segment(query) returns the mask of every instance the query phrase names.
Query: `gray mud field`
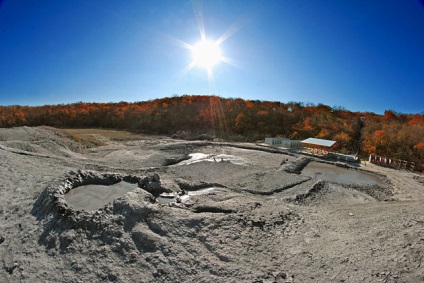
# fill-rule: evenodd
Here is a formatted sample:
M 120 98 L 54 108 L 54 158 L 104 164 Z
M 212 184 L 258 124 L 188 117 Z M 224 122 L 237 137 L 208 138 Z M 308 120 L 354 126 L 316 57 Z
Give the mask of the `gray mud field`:
M 424 178 L 418 174 L 362 164 L 346 169 L 301 155 L 268 149 L 261 145 L 176 140 L 165 137 L 153 137 L 108 130 L 80 130 L 78 139 L 72 138 L 68 132 L 48 127 L 0 129 L 0 282 L 424 282 Z

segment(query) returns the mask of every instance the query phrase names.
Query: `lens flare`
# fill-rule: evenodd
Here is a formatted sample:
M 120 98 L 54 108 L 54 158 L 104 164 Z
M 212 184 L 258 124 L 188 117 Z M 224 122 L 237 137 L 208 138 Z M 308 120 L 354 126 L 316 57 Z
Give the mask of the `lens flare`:
M 221 44 L 241 29 L 241 28 L 247 21 L 242 18 L 231 25 L 221 36 L 214 40 L 210 40 L 206 34 L 202 4 L 202 0 L 192 0 L 195 16 L 200 35 L 200 40 L 196 43 L 194 45 L 169 35 L 161 33 L 161 35 L 165 37 L 176 45 L 189 50 L 191 54 L 191 61 L 177 73 L 177 77 L 180 79 L 184 78 L 188 72 L 197 67 L 202 68 L 207 71 L 208 80 L 211 89 L 215 89 L 214 68 L 220 63 L 225 63 L 236 67 L 240 67 L 236 61 L 224 55 L 221 49 Z
M 215 42 L 204 39 L 195 45 L 191 49 L 193 59 L 193 63 L 197 66 L 203 67 L 209 70 L 214 66 L 223 60 L 223 57 L 219 45 Z

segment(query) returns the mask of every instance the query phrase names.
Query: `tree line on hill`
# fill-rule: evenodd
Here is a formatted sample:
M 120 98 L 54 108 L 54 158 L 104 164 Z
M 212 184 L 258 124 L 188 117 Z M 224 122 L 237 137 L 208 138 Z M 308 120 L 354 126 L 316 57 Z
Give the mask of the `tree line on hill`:
M 315 105 L 292 102 L 286 103 L 254 100 L 227 99 L 216 96 L 191 96 L 185 95 L 133 103 L 122 102 L 116 103 L 86 103 L 80 102 L 71 104 L 36 106 L 0 106 L 0 127 L 33 126 L 45 125 L 61 128 L 106 128 L 123 129 L 151 134 L 175 135 L 184 138 L 215 138 L 234 141 L 253 141 L 262 140 L 266 137 L 284 137 L 301 140 L 309 137 L 336 140 L 336 151 L 352 154 L 357 153 L 364 158 L 370 154 L 415 162 L 418 170 L 424 170 L 424 114 L 401 114 L 388 110 L 382 115 L 366 112 L 352 112 L 342 108 L 334 108 L 321 104 Z

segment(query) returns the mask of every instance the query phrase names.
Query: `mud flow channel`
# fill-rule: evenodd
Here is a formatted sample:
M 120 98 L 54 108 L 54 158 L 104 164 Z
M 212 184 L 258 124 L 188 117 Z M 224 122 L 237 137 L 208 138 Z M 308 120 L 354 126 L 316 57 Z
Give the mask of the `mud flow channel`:
M 379 185 L 383 184 L 383 180 L 379 176 L 369 173 L 357 170 L 350 168 L 349 169 L 330 164 L 321 163 L 317 162 L 310 162 L 304 169 L 301 173 L 305 175 L 313 178 L 336 183 L 350 185 L 375 185 L 375 184 Z
M 135 189 L 138 188 L 138 185 L 122 181 L 112 185 L 99 185 L 91 184 L 78 187 L 71 190 L 65 195 L 65 199 L 68 204 L 73 208 L 77 210 L 93 211 L 99 209 L 103 207 L 110 202 Z

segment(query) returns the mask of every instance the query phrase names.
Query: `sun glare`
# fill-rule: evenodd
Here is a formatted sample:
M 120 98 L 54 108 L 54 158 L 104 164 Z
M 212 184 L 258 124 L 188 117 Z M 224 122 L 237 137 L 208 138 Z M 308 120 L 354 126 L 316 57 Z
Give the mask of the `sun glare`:
M 200 34 L 200 40 L 195 44 L 191 44 L 176 38 L 166 35 L 165 36 L 177 45 L 190 51 L 192 58 L 191 62 L 183 68 L 182 68 L 178 74 L 181 78 L 195 67 L 200 67 L 207 71 L 208 80 L 211 86 L 215 85 L 213 70 L 215 66 L 221 62 L 237 66 L 233 60 L 222 53 L 221 48 L 221 44 L 238 31 L 241 27 L 241 23 L 237 22 L 233 24 L 217 39 L 212 41 L 207 38 L 204 24 L 203 13 L 200 1 L 193 0 L 193 6 L 198 27 Z
M 194 65 L 203 67 L 209 70 L 214 66 L 223 60 L 223 57 L 219 45 L 215 42 L 210 41 L 206 40 L 202 40 L 202 41 L 192 47 L 191 49 L 193 60 Z

